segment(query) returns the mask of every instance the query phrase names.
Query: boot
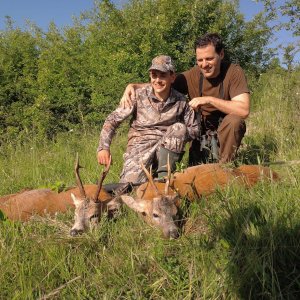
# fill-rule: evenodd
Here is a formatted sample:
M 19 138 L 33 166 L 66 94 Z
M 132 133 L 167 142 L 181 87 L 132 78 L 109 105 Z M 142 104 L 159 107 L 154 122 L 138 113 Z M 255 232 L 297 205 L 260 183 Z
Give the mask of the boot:
M 176 168 L 176 162 L 178 162 L 182 159 L 184 152 L 180 153 L 177 153 L 167 149 L 163 147 L 161 147 L 158 154 L 158 161 L 157 176 L 158 178 L 162 178 L 168 175 L 168 171 L 167 167 L 168 163 L 168 156 L 171 170 L 172 173 Z

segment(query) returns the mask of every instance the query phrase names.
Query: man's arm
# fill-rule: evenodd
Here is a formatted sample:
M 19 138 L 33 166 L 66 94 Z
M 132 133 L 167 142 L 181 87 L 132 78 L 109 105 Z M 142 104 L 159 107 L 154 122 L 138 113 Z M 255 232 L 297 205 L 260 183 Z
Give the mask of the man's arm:
M 234 114 L 241 117 L 242 118 L 246 119 L 248 116 L 250 112 L 250 97 L 249 93 L 243 93 L 232 98 L 230 101 L 217 98 L 209 96 L 199 97 L 193 98 L 189 103 L 189 104 L 194 110 L 198 110 L 202 105 L 209 104 L 213 105 L 215 108 L 221 111 L 226 114 Z
M 197 139 L 199 135 L 199 131 L 198 124 L 195 111 L 187 104 L 184 113 L 184 122 L 187 128 L 188 136 L 190 137 L 187 139 Z
M 119 104 L 123 109 L 132 107 L 133 103 L 133 102 L 135 99 L 135 93 L 136 89 L 144 87 L 150 84 L 148 83 L 130 83 L 132 84 L 128 84 L 124 92 Z
M 110 146 L 114 135 L 116 130 L 122 122 L 123 121 L 133 113 L 135 106 L 135 102 L 133 102 L 133 106 L 130 108 L 123 109 L 123 108 L 119 106 L 118 108 L 107 117 L 103 125 L 100 135 L 99 141 L 99 145 L 97 149 L 97 159 L 98 163 L 102 165 L 106 165 L 109 163 L 110 155 Z

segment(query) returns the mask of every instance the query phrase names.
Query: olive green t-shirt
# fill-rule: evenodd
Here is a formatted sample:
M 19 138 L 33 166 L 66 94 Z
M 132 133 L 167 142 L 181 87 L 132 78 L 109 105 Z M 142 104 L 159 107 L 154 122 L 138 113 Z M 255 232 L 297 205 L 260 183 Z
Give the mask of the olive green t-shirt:
M 208 79 L 203 76 L 202 95 L 205 96 L 212 96 L 217 98 L 221 98 L 221 84 L 223 81 L 224 96 L 224 100 L 230 100 L 236 96 L 245 93 L 249 93 L 249 90 L 244 72 L 239 65 L 223 62 L 222 61 L 220 74 L 216 78 L 212 78 Z M 201 72 L 199 67 L 195 66 L 189 70 L 177 75 L 176 79 L 173 85 L 174 88 L 180 92 L 188 96 L 190 100 L 196 97 L 200 97 L 199 85 Z M 208 104 L 201 107 L 203 116 L 213 115 L 215 119 L 224 114 L 217 110 L 214 106 Z

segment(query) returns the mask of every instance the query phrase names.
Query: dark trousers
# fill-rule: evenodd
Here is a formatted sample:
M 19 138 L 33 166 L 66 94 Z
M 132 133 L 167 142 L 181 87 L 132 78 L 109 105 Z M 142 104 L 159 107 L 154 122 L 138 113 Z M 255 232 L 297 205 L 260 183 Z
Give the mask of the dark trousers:
M 241 143 L 241 141 L 245 134 L 246 130 L 246 125 L 244 119 L 235 115 L 229 114 L 225 116 L 217 129 L 217 133 L 219 146 L 219 162 L 224 163 L 229 162 L 233 160 Z M 200 141 L 194 140 L 191 144 L 189 152 L 189 165 L 195 165 L 205 163 L 207 158 L 205 158 L 205 151 L 200 151 Z

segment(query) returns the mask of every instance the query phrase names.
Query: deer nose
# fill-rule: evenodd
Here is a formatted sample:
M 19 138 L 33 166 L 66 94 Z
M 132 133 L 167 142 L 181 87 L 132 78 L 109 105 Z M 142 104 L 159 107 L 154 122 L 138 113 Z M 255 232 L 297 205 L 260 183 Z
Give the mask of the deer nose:
M 83 230 L 72 229 L 71 228 L 70 235 L 74 237 L 75 236 L 79 235 L 83 233 Z
M 171 239 L 175 239 L 179 238 L 179 233 L 177 229 L 173 229 L 169 231 L 169 238 Z

